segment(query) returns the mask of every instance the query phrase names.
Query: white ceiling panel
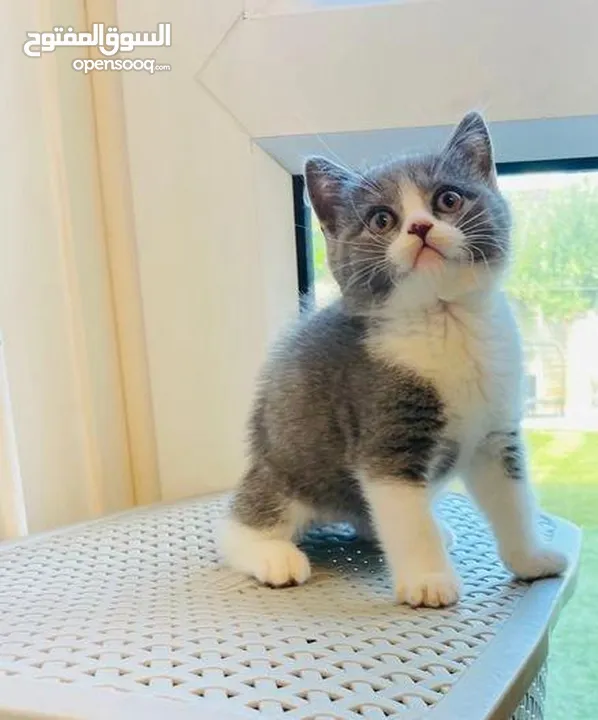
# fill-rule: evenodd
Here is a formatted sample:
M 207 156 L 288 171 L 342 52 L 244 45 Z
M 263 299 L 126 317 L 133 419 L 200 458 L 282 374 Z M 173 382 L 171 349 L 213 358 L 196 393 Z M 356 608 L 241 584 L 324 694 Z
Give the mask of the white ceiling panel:
M 593 0 L 422 0 L 417 2 L 372 4 L 309 12 L 248 17 L 237 23 L 209 60 L 199 78 L 254 137 L 262 137 L 444 125 L 450 124 L 467 109 L 478 108 L 494 121 L 598 114 L 598 43 L 590 41 L 590 29 L 598 27 L 598 3 Z

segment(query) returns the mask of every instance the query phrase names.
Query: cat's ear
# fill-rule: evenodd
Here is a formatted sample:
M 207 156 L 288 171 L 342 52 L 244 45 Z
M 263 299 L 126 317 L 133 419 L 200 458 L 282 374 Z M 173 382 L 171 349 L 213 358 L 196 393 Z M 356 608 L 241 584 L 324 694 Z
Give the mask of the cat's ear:
M 304 173 L 307 191 L 310 202 L 323 227 L 334 235 L 338 227 L 339 212 L 343 206 L 346 188 L 354 181 L 354 176 L 351 171 L 322 157 L 313 157 L 307 160 Z
M 492 187 L 497 189 L 497 180 L 492 143 L 489 130 L 482 116 L 477 112 L 470 112 L 463 118 L 454 131 L 441 155 L 444 161 L 466 166 L 469 171 Z

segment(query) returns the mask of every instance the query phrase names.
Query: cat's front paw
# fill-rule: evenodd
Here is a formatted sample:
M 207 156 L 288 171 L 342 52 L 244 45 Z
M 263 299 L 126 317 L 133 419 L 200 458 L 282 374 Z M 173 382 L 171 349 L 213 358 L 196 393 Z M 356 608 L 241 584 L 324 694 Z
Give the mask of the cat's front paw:
M 504 559 L 505 564 L 509 570 L 511 570 L 516 577 L 523 580 L 533 580 L 541 578 L 557 576 L 563 573 L 567 567 L 567 558 L 563 553 L 545 546 L 539 546 L 531 550 L 512 553 Z
M 255 550 L 255 555 L 253 559 L 253 569 L 252 573 L 257 580 L 263 584 L 275 588 L 283 588 L 303 584 L 308 580 L 311 574 L 310 564 L 306 555 L 290 541 L 276 540 L 262 542 Z
M 396 599 L 398 603 L 407 604 L 413 607 L 430 607 L 435 608 L 453 605 L 459 600 L 461 589 L 460 580 L 451 567 L 441 572 L 415 574 L 400 578 L 396 585 L 395 590 Z

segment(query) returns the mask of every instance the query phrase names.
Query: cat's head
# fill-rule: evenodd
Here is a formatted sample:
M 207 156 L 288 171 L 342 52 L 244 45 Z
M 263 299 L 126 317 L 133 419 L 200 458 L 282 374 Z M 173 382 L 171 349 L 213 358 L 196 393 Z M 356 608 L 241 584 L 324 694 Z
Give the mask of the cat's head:
M 470 294 L 489 291 L 500 282 L 510 254 L 510 216 L 507 204 L 498 189 L 491 141 L 486 124 L 478 113 L 470 113 L 459 124 L 444 149 L 439 154 L 422 157 L 407 157 L 361 174 L 321 158 L 307 160 L 305 171 L 307 191 L 327 241 L 328 262 L 346 300 L 356 309 L 366 310 L 393 300 L 415 307 L 432 305 L 440 301 L 455 301 Z

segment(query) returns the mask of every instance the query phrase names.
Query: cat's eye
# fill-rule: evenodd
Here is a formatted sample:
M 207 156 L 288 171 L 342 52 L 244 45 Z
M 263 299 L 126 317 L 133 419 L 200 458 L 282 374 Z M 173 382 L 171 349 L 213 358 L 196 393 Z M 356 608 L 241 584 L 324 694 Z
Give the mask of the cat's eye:
M 367 223 L 369 230 L 377 234 L 383 234 L 389 231 L 397 225 L 397 218 L 394 212 L 388 208 L 377 208 L 370 213 Z
M 451 189 L 446 189 L 439 192 L 434 199 L 434 209 L 439 212 L 447 214 L 455 213 L 462 208 L 464 200 L 463 196 L 458 191 Z

